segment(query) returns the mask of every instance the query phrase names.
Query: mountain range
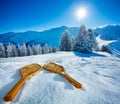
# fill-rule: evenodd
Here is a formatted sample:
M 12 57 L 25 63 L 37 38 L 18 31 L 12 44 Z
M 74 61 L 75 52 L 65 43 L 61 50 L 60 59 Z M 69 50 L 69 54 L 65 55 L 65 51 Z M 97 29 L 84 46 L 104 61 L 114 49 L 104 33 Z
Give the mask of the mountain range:
M 3 43 L 5 45 L 11 43 L 15 44 L 16 45 L 20 45 L 24 43 L 31 45 L 41 44 L 41 46 L 44 46 L 45 43 L 48 43 L 48 45 L 54 47 L 59 46 L 59 42 L 62 34 L 67 28 L 70 32 L 70 35 L 73 37 L 77 34 L 79 27 L 74 27 L 60 26 L 62 27 L 53 28 L 49 30 L 46 30 L 41 32 L 33 31 L 22 32 L 14 33 L 16 32 L 11 32 L 0 34 L 0 43 Z M 96 36 L 100 35 L 100 38 L 107 41 L 113 40 L 117 40 L 113 42 L 108 45 L 115 50 L 120 51 L 120 25 L 118 24 L 119 25 L 115 24 L 117 25 L 107 25 L 99 27 L 93 29 L 94 35 Z

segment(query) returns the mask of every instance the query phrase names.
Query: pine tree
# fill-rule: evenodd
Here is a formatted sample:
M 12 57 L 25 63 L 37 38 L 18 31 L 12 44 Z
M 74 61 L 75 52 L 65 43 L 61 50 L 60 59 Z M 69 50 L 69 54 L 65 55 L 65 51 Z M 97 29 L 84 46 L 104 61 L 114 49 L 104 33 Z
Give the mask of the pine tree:
M 50 49 L 49 51 L 49 47 L 47 43 L 46 43 L 44 48 L 43 49 L 43 54 L 45 54 L 49 53 Z
M 0 43 L 0 57 L 2 57 L 3 51 L 2 49 L 3 45 L 4 44 Z
M 110 53 L 108 54 L 113 54 L 112 50 L 106 45 L 103 45 L 100 50 L 100 51 Z
M 92 53 L 93 49 L 95 49 L 96 46 L 97 48 L 97 43 L 95 38 L 93 34 L 91 29 L 90 28 L 87 32 L 85 25 L 81 25 L 80 30 L 79 28 L 78 34 L 75 40 L 75 45 L 73 46 L 73 50 L 76 51 L 84 53 L 89 53 L 87 54 Z
M 15 47 L 17 46 L 12 44 L 13 52 L 13 53 L 15 57 L 18 56 L 19 56 L 17 47 Z
M 40 54 L 42 54 L 42 48 L 40 44 L 36 46 L 36 51 L 37 55 Z
M 31 56 L 29 55 L 34 55 L 33 51 L 31 47 L 31 46 L 28 45 L 28 55 Z
M 22 47 L 23 49 L 23 56 L 27 56 L 28 54 L 28 50 L 26 44 L 24 43 Z
M 6 53 L 7 51 L 7 57 L 14 57 L 14 55 L 13 48 L 11 44 L 7 45 Z
M 37 55 L 37 50 L 35 45 L 32 45 L 33 54 L 36 55 Z
M 0 45 L 0 57 L 6 57 L 5 47 L 1 42 Z
M 92 31 L 92 29 L 88 29 L 89 40 L 88 44 L 89 42 L 88 46 L 89 45 L 90 48 L 91 46 L 92 50 L 98 51 L 99 49 L 97 41 Z
M 71 50 L 73 50 L 73 47 L 75 43 L 75 37 L 72 37 L 71 40 L 71 46 L 72 46 Z
M 87 33 L 86 28 L 84 25 L 81 25 L 81 26 L 75 39 L 75 43 L 73 47 L 73 50 L 76 51 L 80 52 L 84 52 L 84 46 L 83 48 L 84 44 L 84 40 L 85 42 L 84 37 L 85 37 Z
M 19 49 L 20 56 L 27 56 L 28 55 L 28 51 L 25 43 L 22 43 L 24 44 L 18 47 Z
M 17 48 L 18 52 L 18 56 L 22 56 L 21 47 L 19 44 Z
M 68 30 L 66 30 L 63 34 L 60 41 L 60 50 L 63 51 L 71 51 L 72 45 L 70 37 L 70 34 Z

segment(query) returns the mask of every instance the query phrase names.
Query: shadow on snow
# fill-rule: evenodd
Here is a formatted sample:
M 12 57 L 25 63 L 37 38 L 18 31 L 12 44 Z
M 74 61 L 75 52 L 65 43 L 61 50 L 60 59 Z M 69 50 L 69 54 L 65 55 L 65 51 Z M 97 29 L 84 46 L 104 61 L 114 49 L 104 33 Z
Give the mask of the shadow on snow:
M 95 56 L 102 57 L 107 57 L 104 55 L 102 55 L 94 52 L 90 54 L 88 54 L 77 52 L 74 51 L 73 53 L 77 56 L 80 57 L 89 57 L 87 58 L 92 57 L 97 57 Z

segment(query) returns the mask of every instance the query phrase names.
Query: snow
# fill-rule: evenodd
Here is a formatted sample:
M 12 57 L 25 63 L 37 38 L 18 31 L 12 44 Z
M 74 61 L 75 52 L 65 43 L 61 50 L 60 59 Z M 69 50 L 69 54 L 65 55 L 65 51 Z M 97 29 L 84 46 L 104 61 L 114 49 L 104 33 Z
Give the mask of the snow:
M 85 54 L 74 52 L 56 52 L 56 53 L 40 55 L 23 57 L 7 58 L 0 58 L 0 104 L 9 104 L 7 103 L 13 104 L 74 104 L 119 104 L 120 100 L 120 58 L 115 57 L 110 55 L 106 53 L 101 53 Z M 43 70 L 37 74 L 27 81 L 16 97 L 13 102 L 10 102 L 6 103 L 2 100 L 5 95 L 17 82 L 20 78 L 19 71 L 20 68 L 28 64 L 35 63 L 42 65 L 46 64 L 47 62 L 51 62 L 51 61 L 61 65 L 64 66 L 68 74 L 72 77 L 84 85 L 82 89 L 76 89 L 63 78 L 59 75 L 58 74 L 50 73 L 44 70 Z
M 98 44 L 100 47 L 104 45 L 106 45 L 106 46 L 110 44 L 111 43 L 116 42 L 116 40 L 103 40 L 99 37 L 102 37 L 100 35 L 96 37 L 96 39 L 98 43 Z

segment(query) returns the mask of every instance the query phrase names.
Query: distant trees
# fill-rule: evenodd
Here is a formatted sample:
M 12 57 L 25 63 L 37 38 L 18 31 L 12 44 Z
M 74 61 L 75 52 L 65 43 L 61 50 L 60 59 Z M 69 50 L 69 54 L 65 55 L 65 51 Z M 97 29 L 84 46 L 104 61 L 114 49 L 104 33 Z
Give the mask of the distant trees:
M 108 54 L 113 54 L 112 51 L 108 46 L 104 45 L 103 45 L 100 50 L 100 51 L 110 53 Z
M 36 54 L 39 55 L 37 54 L 42 54 L 42 48 L 40 44 L 36 45 Z
M 44 49 L 43 47 L 43 54 L 51 53 L 50 52 L 50 48 L 46 42 Z
M 9 57 L 14 57 L 13 45 L 12 44 L 8 44 L 10 45 L 7 45 L 6 50 L 6 56 Z
M 27 56 L 28 55 L 28 51 L 27 47 L 25 43 L 22 43 L 24 44 L 20 46 L 20 56 Z
M 6 57 L 5 48 L 3 44 L 1 42 L 0 44 L 0 57 Z
M 70 36 L 70 34 L 68 30 L 66 30 L 62 35 L 60 42 L 60 50 L 63 51 L 71 51 L 72 49 L 72 42 Z
M 28 55 L 34 55 L 32 47 L 28 45 Z
M 15 46 L 17 45 L 11 44 L 9 44 L 5 46 L 1 43 L 0 44 L 0 57 L 11 57 L 24 56 L 37 55 L 41 54 L 45 54 L 55 52 L 59 50 L 57 47 L 52 47 L 48 46 L 47 42 L 44 46 L 45 47 L 41 47 L 41 45 L 40 44 L 36 45 L 31 45 L 33 46 L 28 45 L 28 46 L 24 43 L 21 45 Z

